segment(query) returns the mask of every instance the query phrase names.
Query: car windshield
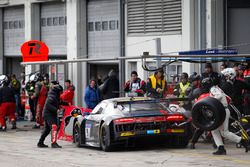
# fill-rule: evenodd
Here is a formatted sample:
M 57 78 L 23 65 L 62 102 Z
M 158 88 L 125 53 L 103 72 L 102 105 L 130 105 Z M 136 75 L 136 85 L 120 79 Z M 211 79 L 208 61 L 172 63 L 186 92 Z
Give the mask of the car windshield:
M 128 103 L 120 104 L 123 108 L 123 110 L 130 111 L 140 111 L 159 110 L 157 111 L 162 110 L 166 110 L 165 106 L 160 103 L 147 102 L 144 102 L 140 103 Z

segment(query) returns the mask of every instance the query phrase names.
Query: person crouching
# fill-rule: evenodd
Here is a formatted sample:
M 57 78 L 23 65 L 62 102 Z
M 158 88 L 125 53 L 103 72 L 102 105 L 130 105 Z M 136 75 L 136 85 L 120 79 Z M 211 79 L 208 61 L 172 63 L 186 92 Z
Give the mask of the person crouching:
M 55 86 L 54 84 L 48 94 L 43 111 L 43 117 L 45 122 L 45 126 L 38 143 L 37 146 L 41 148 L 47 147 L 49 146 L 44 144 L 45 139 L 49 134 L 51 130 L 51 147 L 54 148 L 62 148 L 61 146 L 57 144 L 57 140 L 58 122 L 57 111 L 58 113 L 60 102 L 60 94 L 62 93 L 63 89 L 61 85 L 57 84 Z

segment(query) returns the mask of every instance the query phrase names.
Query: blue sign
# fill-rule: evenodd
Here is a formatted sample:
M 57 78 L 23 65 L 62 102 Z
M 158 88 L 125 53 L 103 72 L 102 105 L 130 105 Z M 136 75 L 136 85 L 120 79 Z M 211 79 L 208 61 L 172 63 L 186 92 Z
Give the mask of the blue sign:
M 235 49 L 225 49 L 227 50 L 221 49 L 210 49 L 206 50 L 201 50 L 191 51 L 187 51 L 179 52 L 179 55 L 225 55 L 229 54 L 230 55 L 234 54 L 238 54 L 238 51 Z

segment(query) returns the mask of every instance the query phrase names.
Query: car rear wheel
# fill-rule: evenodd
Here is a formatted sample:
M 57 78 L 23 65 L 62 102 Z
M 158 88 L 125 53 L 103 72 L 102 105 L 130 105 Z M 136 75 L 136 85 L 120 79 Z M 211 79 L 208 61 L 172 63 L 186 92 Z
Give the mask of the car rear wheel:
M 204 130 L 209 131 L 213 130 L 217 128 L 224 122 L 226 114 L 225 109 L 225 108 L 220 101 L 214 98 L 210 97 L 207 97 L 199 101 L 193 106 L 192 111 L 192 119 L 193 123 L 196 127 Z
M 112 151 L 111 141 L 110 132 L 109 126 L 103 123 L 101 126 L 100 133 L 100 145 L 102 150 L 106 152 Z

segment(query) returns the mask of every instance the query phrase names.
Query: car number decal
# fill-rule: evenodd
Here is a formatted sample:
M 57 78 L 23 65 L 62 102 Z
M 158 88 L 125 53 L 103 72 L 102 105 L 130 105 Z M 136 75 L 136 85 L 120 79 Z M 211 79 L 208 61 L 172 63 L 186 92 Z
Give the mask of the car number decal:
M 90 136 L 91 128 L 92 124 L 86 124 L 85 129 L 85 134 L 86 138 L 90 138 L 91 134 Z

